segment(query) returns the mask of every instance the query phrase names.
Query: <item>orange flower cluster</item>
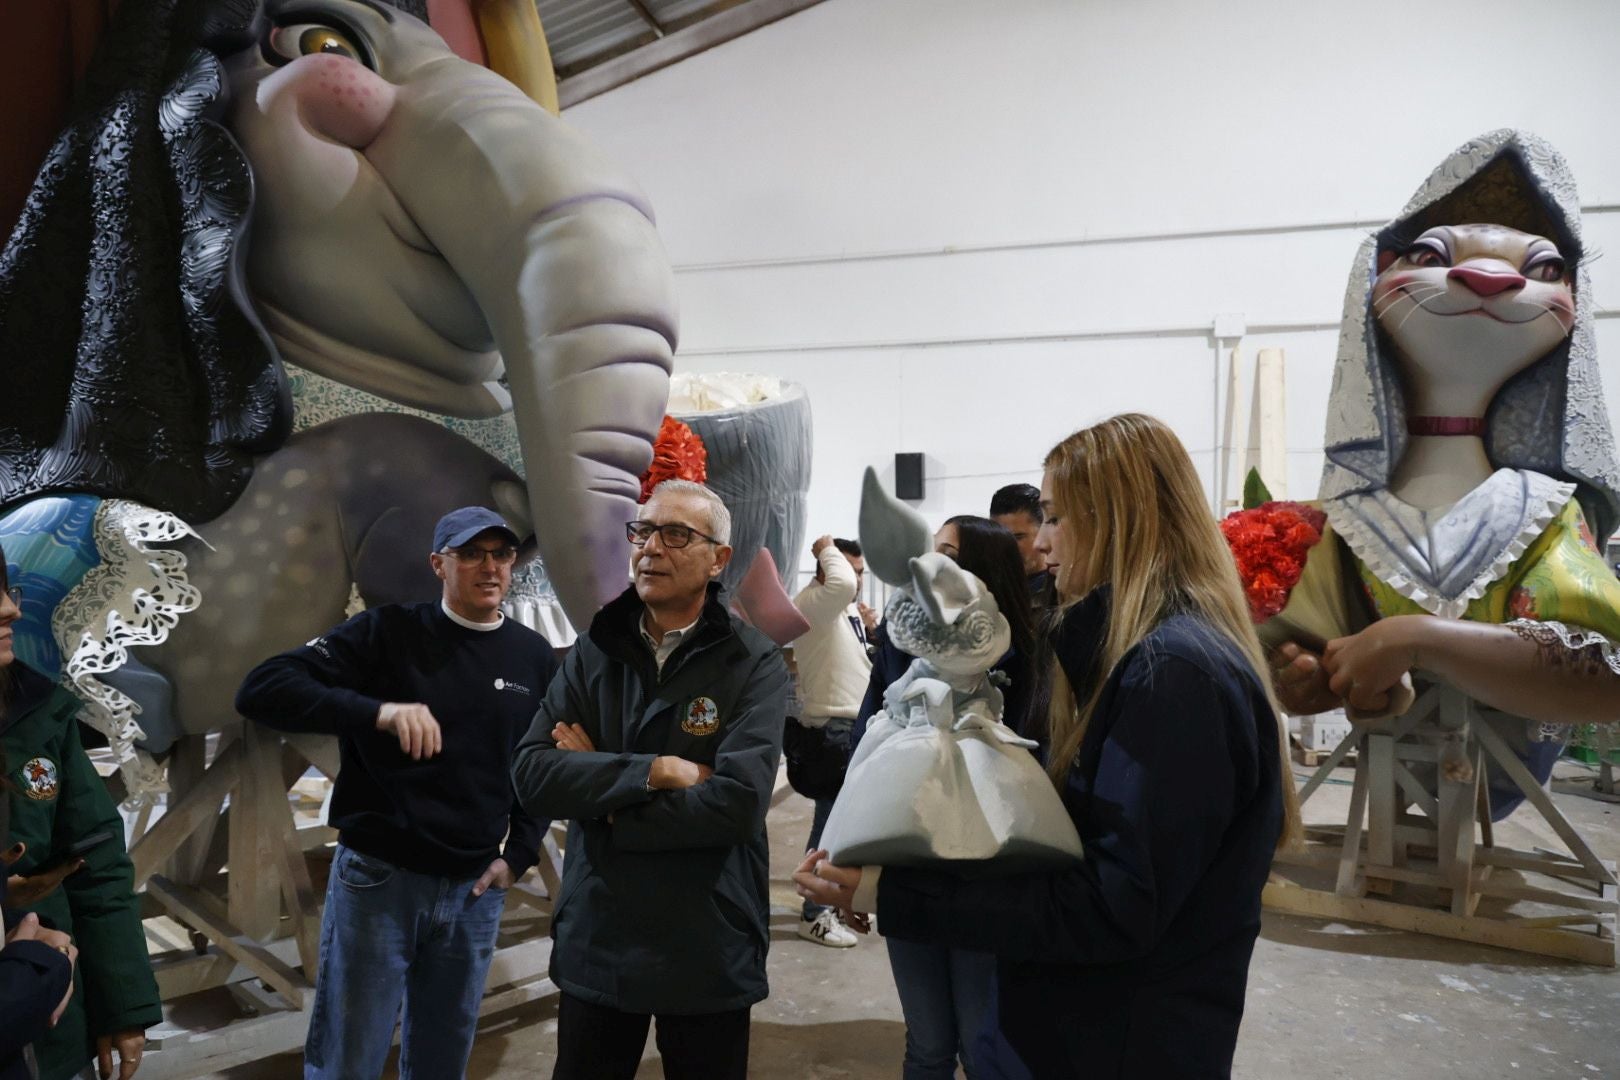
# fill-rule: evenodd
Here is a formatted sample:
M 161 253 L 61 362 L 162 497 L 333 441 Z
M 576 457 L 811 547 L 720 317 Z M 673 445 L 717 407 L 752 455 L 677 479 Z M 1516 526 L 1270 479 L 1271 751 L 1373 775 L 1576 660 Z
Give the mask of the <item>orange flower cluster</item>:
M 648 470 L 643 474 L 640 502 L 645 503 L 658 483 L 671 479 L 679 479 L 703 483 L 707 478 L 707 451 L 701 439 L 684 423 L 666 415 L 654 444 L 654 456 Z
M 1219 524 L 1233 553 L 1254 623 L 1260 624 L 1282 611 L 1287 604 L 1290 592 L 1300 579 L 1309 551 L 1321 538 L 1326 519 L 1322 511 L 1296 502 L 1275 501 L 1232 513 Z

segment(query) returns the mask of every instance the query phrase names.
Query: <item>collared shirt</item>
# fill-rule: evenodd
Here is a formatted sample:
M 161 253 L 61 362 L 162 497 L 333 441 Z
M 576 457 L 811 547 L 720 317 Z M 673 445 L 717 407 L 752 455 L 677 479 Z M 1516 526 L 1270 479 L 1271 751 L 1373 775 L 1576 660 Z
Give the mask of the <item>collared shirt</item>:
M 643 641 L 653 652 L 659 673 L 669 657 L 679 645 L 695 628 L 701 619 L 701 615 L 686 626 L 678 629 L 665 631 L 661 641 L 656 641 L 648 629 L 649 613 L 644 612 L 639 625 L 640 633 Z

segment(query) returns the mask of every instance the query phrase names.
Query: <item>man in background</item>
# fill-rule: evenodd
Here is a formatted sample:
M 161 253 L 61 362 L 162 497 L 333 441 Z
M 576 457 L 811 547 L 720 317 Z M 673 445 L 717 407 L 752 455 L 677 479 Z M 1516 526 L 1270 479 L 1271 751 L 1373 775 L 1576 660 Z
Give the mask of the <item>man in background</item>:
M 1046 570 L 1043 556 L 1034 549 L 1035 538 L 1044 519 L 1040 503 L 1040 490 L 1031 484 L 1011 484 L 998 489 L 991 498 L 989 517 L 1008 530 L 1017 542 L 1028 581 L 1031 599 L 1037 619 L 1054 604 L 1055 596 L 1051 574 Z

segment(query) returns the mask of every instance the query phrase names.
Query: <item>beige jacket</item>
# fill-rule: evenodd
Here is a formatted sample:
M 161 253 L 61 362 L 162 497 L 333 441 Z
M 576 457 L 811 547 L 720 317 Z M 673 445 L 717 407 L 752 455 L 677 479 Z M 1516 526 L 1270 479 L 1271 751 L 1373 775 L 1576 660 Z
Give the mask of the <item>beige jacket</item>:
M 831 543 L 817 557 L 825 580 L 811 582 L 795 597 L 795 604 L 810 624 L 810 629 L 793 643 L 804 717 L 855 718 L 866 693 L 872 663 L 848 619 L 859 615 L 854 603 L 857 589 L 855 572 L 844 555 Z

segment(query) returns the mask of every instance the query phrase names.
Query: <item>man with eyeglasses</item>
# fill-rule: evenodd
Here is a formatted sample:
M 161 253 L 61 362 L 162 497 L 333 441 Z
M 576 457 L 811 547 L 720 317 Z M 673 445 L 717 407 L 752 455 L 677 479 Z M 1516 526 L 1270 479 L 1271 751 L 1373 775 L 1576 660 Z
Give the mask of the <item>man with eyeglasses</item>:
M 383 1069 L 402 1004 L 400 1073 L 427 1077 L 462 1076 L 466 1067 L 507 888 L 536 862 L 545 826 L 514 801 L 509 779 L 515 748 L 557 667 L 546 638 L 502 615 L 500 606 L 509 588 L 520 538 L 496 512 L 473 505 L 447 513 L 436 525 L 429 563 L 444 586 L 438 602 L 371 608 L 302 646 L 267 660 L 246 677 L 235 702 L 242 716 L 283 731 L 337 734 L 342 759 L 328 816 L 340 837 L 328 884 L 315 997 L 305 1049 L 305 1077 L 378 1077 Z
M 599 612 L 569 654 L 518 750 L 513 783 L 530 813 L 569 820 L 567 867 L 554 914 L 551 977 L 561 990 L 555 1080 L 633 1078 L 653 1022 L 666 1078 L 746 1078 L 750 1007 L 767 996 L 768 866 L 765 819 L 777 770 L 788 689 L 786 665 L 773 642 L 729 613 L 717 580 L 730 558 L 730 514 L 718 496 L 699 483 L 666 480 L 626 527 L 633 585 Z

